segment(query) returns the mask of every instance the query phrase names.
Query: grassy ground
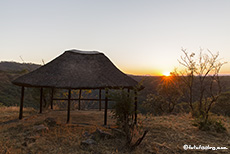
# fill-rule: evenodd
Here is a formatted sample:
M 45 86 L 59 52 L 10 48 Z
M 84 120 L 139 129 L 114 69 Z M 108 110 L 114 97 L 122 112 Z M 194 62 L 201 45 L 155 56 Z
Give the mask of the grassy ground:
M 18 107 L 0 107 L 0 153 L 23 153 L 27 154 L 40 153 L 66 154 L 75 153 L 95 153 L 100 154 L 109 153 L 107 154 L 116 153 L 131 153 L 124 146 L 124 139 L 116 137 L 111 139 L 97 140 L 97 145 L 91 145 L 87 147 L 81 145 L 81 141 L 85 139 L 83 135 L 86 131 L 90 133 L 95 131 L 98 128 L 105 131 L 111 132 L 110 129 L 103 127 L 103 111 L 71 111 L 71 120 L 70 124 L 66 124 L 66 111 L 52 111 L 50 110 L 46 111 L 42 114 L 37 114 L 37 111 L 30 108 L 25 108 L 24 113 L 25 119 L 18 121 Z M 148 129 L 149 131 L 140 146 L 137 147 L 132 153 L 140 154 L 141 153 L 187 153 L 229 153 L 230 146 L 230 119 L 225 117 L 219 117 L 227 129 L 226 133 L 205 132 L 200 130 L 196 127 L 192 126 L 193 120 L 189 114 L 184 114 L 180 115 L 174 115 L 154 117 L 150 115 L 146 117 L 139 115 L 138 119 L 142 124 L 144 130 Z M 228 150 L 205 151 L 199 150 L 183 150 L 183 144 L 191 145 L 216 146 L 214 147 L 220 146 L 229 148 Z M 57 125 L 53 127 L 49 126 L 47 130 L 37 131 L 34 126 L 43 124 L 47 126 L 44 121 L 48 117 L 53 118 L 57 121 Z M 108 125 L 112 126 L 116 125 L 109 112 Z

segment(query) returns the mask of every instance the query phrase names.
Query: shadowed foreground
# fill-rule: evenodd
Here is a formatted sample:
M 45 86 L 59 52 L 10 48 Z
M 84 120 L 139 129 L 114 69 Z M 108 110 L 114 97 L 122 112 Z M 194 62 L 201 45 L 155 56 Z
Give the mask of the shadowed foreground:
M 85 139 L 84 134 L 86 131 L 90 133 L 94 132 L 97 128 L 111 133 L 111 129 L 103 127 L 103 112 L 95 111 L 71 111 L 71 120 L 70 124 L 66 124 L 66 111 L 47 111 L 42 114 L 38 114 L 33 109 L 25 108 L 25 118 L 22 120 L 17 120 L 19 107 L 10 107 L 6 108 L 4 107 L 0 109 L 0 153 L 56 153 L 112 153 L 130 153 L 124 146 L 125 143 L 123 138 L 116 137 L 108 139 L 103 139 L 97 140 L 97 145 L 90 145 L 87 147 L 81 145 L 81 141 Z M 220 146 L 230 148 L 230 118 L 220 117 L 227 128 L 227 132 L 225 133 L 206 132 L 198 130 L 196 127 L 192 126 L 193 120 L 190 115 L 185 114 L 175 116 L 175 115 L 155 117 L 151 116 L 145 117 L 140 115 L 138 120 L 142 122 L 144 129 L 148 129 L 149 131 L 146 137 L 141 144 L 132 153 L 208 153 L 228 153 L 229 150 L 206 151 L 198 150 L 189 150 L 185 151 L 182 146 L 185 144 L 191 145 L 216 146 L 214 147 Z M 46 123 L 46 118 L 53 118 L 58 123 L 54 125 L 50 125 Z M 111 114 L 109 111 L 108 124 L 112 127 L 114 127 L 114 119 L 111 119 Z M 44 126 L 44 129 L 39 130 L 37 126 Z

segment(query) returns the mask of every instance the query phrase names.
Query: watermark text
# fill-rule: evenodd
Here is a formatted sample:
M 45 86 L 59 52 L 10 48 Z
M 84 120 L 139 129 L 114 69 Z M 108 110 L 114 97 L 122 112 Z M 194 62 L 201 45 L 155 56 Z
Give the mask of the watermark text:
M 199 145 L 200 146 L 193 145 L 189 145 L 185 144 L 183 147 L 184 150 L 226 150 L 229 148 L 225 147 L 212 147 L 208 145 L 207 146 Z

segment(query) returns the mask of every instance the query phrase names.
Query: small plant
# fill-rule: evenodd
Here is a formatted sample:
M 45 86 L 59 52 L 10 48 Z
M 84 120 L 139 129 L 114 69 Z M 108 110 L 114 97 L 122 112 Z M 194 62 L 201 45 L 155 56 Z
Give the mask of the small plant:
M 207 121 L 205 121 L 201 116 L 200 118 L 196 118 L 196 120 L 195 120 L 193 125 L 199 128 L 200 130 L 205 131 L 210 131 L 220 133 L 222 133 L 226 131 L 226 129 L 220 120 L 218 121 L 214 119 L 210 119 Z
M 134 97 L 133 93 L 129 93 L 122 90 L 121 93 L 115 92 L 111 94 L 110 98 L 116 102 L 114 106 L 112 111 L 113 115 L 113 117 L 117 120 L 117 124 L 122 131 L 124 131 L 126 138 L 126 147 L 130 148 L 130 150 L 133 150 L 141 143 L 148 131 L 144 131 L 143 135 L 133 144 L 132 145 L 133 139 L 137 136 L 142 132 L 142 128 L 135 124 L 134 115 L 135 114 L 134 107 Z
M 134 128 L 134 118 L 133 120 L 134 108 L 133 102 L 132 100 L 133 96 L 132 96 L 128 93 L 123 90 L 122 89 L 121 93 L 117 92 L 112 93 L 110 97 L 111 98 L 116 102 L 113 107 L 112 114 L 113 112 L 113 118 L 115 118 L 118 126 L 124 131 L 126 135 L 127 145 L 130 145 L 132 139 L 132 135 L 131 135 Z
M 221 121 L 216 121 L 214 126 L 216 131 L 219 132 L 225 132 L 226 130 L 226 129 L 223 125 Z
M 4 104 L 0 102 L 0 107 L 4 107 Z
M 222 93 L 221 94 L 219 98 L 218 98 L 211 111 L 212 113 L 219 114 L 225 116 L 229 116 L 230 118 L 230 91 Z

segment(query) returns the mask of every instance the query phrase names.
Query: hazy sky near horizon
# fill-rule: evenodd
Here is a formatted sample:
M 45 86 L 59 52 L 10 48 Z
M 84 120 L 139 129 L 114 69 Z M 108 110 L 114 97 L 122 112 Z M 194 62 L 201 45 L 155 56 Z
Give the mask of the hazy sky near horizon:
M 20 55 L 25 62 L 31 62 L 41 64 L 43 59 L 47 63 L 64 52 L 69 49 L 92 50 L 100 51 L 109 57 L 116 66 L 126 73 L 140 75 L 159 75 L 164 72 L 170 71 L 179 66 L 177 59 L 179 59 L 182 54 L 181 48 L 185 48 L 189 52 L 194 52 L 198 54 L 201 48 L 205 50 L 208 49 L 215 53 L 220 52 L 220 58 L 229 63 L 222 67 L 222 73 L 230 74 L 230 0 L 41 0 L 37 1 L 29 0 L 0 0 L 0 61 L 15 61 L 22 62 Z

